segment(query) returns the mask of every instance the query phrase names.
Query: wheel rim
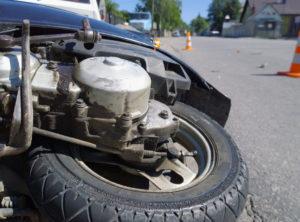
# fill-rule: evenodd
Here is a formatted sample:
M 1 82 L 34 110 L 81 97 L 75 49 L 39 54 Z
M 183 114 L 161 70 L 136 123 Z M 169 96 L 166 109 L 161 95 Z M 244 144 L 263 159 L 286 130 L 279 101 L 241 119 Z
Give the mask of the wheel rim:
M 192 124 L 180 117 L 176 117 L 180 121 L 179 131 L 175 137 L 174 140 L 179 149 L 184 149 L 190 151 L 197 151 L 197 155 L 194 157 L 187 157 L 186 160 L 179 160 L 197 176 L 187 183 L 180 182 L 180 175 L 173 172 L 168 173 L 162 171 L 160 174 L 167 178 L 170 182 L 175 184 L 174 186 L 165 186 L 163 189 L 155 184 L 151 179 L 151 178 L 140 172 L 145 172 L 138 169 L 138 175 L 129 168 L 124 167 L 124 165 L 107 163 L 101 164 L 88 163 L 82 160 L 78 151 L 76 154 L 75 159 L 81 168 L 82 168 L 91 175 L 102 181 L 121 188 L 135 191 L 146 192 L 173 192 L 183 190 L 193 186 L 204 180 L 211 172 L 215 164 L 215 155 L 216 153 L 213 144 L 203 132 L 198 129 Z M 169 185 L 170 183 L 165 184 Z

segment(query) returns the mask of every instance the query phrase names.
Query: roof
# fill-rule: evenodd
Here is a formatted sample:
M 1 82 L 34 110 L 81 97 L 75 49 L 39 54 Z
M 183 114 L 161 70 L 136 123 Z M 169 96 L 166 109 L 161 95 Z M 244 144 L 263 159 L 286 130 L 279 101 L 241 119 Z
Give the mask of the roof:
M 259 11 L 267 4 L 272 4 L 273 7 L 282 15 L 300 15 L 300 1 L 298 0 L 248 0 L 249 6 L 251 8 L 253 8 L 255 13 Z
M 257 9 L 256 12 L 251 16 L 247 18 L 249 19 L 260 20 L 265 19 L 281 22 L 282 20 L 281 16 L 280 15 L 277 11 L 273 6 L 272 4 L 266 4 L 258 11 Z

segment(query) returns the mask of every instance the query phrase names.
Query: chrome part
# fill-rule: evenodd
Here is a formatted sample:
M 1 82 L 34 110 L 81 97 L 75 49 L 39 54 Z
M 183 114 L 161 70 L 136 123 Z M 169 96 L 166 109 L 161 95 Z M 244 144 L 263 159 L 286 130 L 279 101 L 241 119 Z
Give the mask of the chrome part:
M 126 60 L 114 57 L 92 57 L 84 60 L 77 66 L 74 77 L 79 84 L 83 88 L 84 92 L 90 103 L 102 108 L 101 113 L 113 115 L 117 118 L 126 113 L 130 115 L 133 119 L 138 118 L 145 114 L 148 109 L 148 104 L 150 93 L 151 80 L 148 74 L 141 66 Z

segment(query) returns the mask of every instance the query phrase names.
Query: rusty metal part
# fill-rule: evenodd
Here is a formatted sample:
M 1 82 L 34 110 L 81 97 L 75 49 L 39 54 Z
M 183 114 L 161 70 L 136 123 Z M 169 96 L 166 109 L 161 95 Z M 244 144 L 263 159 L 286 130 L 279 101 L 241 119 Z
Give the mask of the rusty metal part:
M 22 81 L 21 86 L 18 93 L 17 100 L 15 105 L 14 116 L 12 123 L 10 135 L 9 145 L 1 145 L 4 146 L 0 150 L 0 157 L 11 155 L 17 155 L 26 151 L 30 147 L 32 140 L 33 116 L 32 90 L 31 88 L 30 65 L 30 24 L 29 20 L 24 20 L 22 28 Z M 14 122 L 14 118 L 18 118 L 18 120 Z M 17 127 L 14 126 L 16 123 Z
M 168 153 L 164 152 L 159 152 L 148 150 L 139 149 L 141 150 L 135 150 L 132 148 L 137 146 L 133 146 L 126 150 L 120 151 L 103 147 L 99 147 L 95 144 L 82 140 L 72 137 L 67 136 L 49 131 L 33 127 L 33 133 L 42 136 L 62 141 L 80 146 L 89 148 L 107 153 L 121 155 L 125 155 L 127 151 L 132 153 L 132 152 L 136 151 L 135 154 L 144 157 L 156 157 L 154 156 L 166 157 Z
M 96 114 L 100 115 L 101 109 L 95 105 L 87 106 L 82 100 L 78 100 L 77 105 L 73 106 L 72 114 L 74 119 L 72 123 L 72 135 L 77 138 L 96 144 L 100 147 L 110 147 L 110 150 L 115 150 L 114 152 L 124 153 L 133 151 L 132 153 L 136 158 L 137 151 L 136 146 L 143 145 L 143 150 L 148 150 L 155 151 L 159 143 L 163 143 L 178 131 L 178 120 L 174 120 L 174 116 L 168 106 L 164 105 L 157 101 L 150 101 L 149 106 L 151 107 L 143 118 L 136 120 L 132 119 L 131 114 L 124 114 L 119 118 L 101 118 Z M 158 115 L 163 110 L 167 110 L 169 118 L 165 120 Z M 129 157 L 128 155 L 124 155 L 124 157 Z
M 83 42 L 88 43 L 95 43 L 101 40 L 102 38 L 101 34 L 98 32 L 94 30 L 92 30 L 88 20 L 87 18 L 83 20 L 83 30 L 78 30 L 77 32 L 73 33 L 54 34 L 50 35 L 40 35 L 32 36 L 31 39 L 31 43 L 33 44 L 37 44 L 45 42 L 51 42 L 65 40 L 76 39 Z M 23 37 L 15 38 L 9 35 L 2 34 L 1 36 L 0 34 L 0 48 L 10 48 L 16 45 L 19 45 L 23 43 Z
M 5 146 L 0 147 L 0 158 L 4 157 L 5 156 L 13 156 L 18 155 L 23 153 L 28 149 L 26 149 L 23 147 L 16 147 L 4 145 Z
M 0 107 L 0 115 L 8 115 L 12 112 L 13 104 L 13 100 L 11 94 L 10 94 L 6 92 L 1 92 L 0 95 L 0 102 L 1 100 Z
M 72 110 L 72 114 L 75 118 L 80 117 L 78 118 L 83 118 L 87 117 L 88 113 L 88 107 L 86 103 L 85 103 L 83 99 L 78 99 L 75 104 L 73 109 Z
M 0 46 L 1 46 L 0 48 L 9 48 L 15 45 L 15 38 L 9 35 L 0 35 Z
M 88 18 L 85 18 L 82 20 L 83 30 L 79 30 L 75 35 L 75 37 L 77 40 L 82 41 L 86 43 L 95 43 L 101 40 L 102 38 L 102 36 L 96 31 L 92 30 L 90 23 Z
M 48 65 L 47 63 L 47 67 L 49 70 L 53 70 L 54 71 L 58 70 L 58 66 L 56 62 L 52 61 L 49 61 Z
M 18 28 L 9 28 L 11 29 L 4 30 L 0 32 L 1 35 L 4 34 L 13 32 L 21 30 Z
M 25 149 L 29 148 L 31 144 L 32 140 L 33 120 L 33 116 L 32 93 L 31 85 L 30 70 L 30 24 L 29 20 L 25 20 L 23 21 L 22 52 L 22 77 L 21 92 L 22 116 L 22 122 L 23 140 L 21 146 Z
M 87 147 L 93 149 L 99 150 L 97 147 L 97 145 L 89 142 L 78 139 L 71 137 L 63 135 L 49 131 L 41 129 L 34 127 L 33 128 L 33 133 L 46 137 L 58 140 L 81 146 Z
M 76 38 L 75 37 L 75 33 L 67 33 L 63 34 L 59 34 L 47 35 L 42 35 L 32 36 L 31 38 L 31 42 L 34 43 L 40 43 L 50 41 L 67 40 Z M 15 38 L 11 36 L 7 35 L 0 35 L 0 44 L 1 48 L 10 48 L 16 45 L 21 45 L 23 37 Z
M 18 137 L 18 134 L 20 130 L 21 127 L 22 117 L 21 111 L 22 113 L 21 106 L 21 89 L 19 88 L 16 99 L 14 107 L 13 116 L 11 121 L 10 134 L 9 144 L 15 143 L 15 141 Z

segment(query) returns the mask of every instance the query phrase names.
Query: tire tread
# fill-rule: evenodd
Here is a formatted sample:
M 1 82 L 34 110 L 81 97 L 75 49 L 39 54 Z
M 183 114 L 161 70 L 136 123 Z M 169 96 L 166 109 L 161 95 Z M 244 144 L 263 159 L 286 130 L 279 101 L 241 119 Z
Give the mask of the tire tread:
M 173 221 L 188 222 L 192 221 L 203 222 L 231 222 L 230 218 L 234 216 L 235 220 L 240 215 L 246 201 L 245 197 L 247 188 L 247 169 L 241 158 L 240 160 L 241 164 L 240 173 L 234 185 L 220 196 L 207 204 L 203 210 L 203 206 L 192 207 L 191 209 L 178 212 L 153 212 L 129 210 L 120 210 L 115 206 L 106 205 L 95 202 L 93 205 L 97 205 L 98 213 L 101 211 L 103 218 L 108 217 L 112 217 L 116 220 L 111 221 L 126 222 L 134 221 L 141 222 L 166 222 Z M 64 184 L 58 184 L 60 181 L 52 181 L 53 186 L 47 186 L 47 180 L 51 175 L 55 177 L 55 172 L 50 173 L 47 169 L 47 158 L 40 156 L 40 162 L 36 159 L 32 161 L 30 166 L 31 168 L 29 180 L 31 185 L 39 182 L 42 192 L 34 192 L 33 195 L 35 200 L 41 200 L 37 204 L 42 206 L 51 204 L 56 198 L 60 199 L 61 211 L 56 213 L 61 214 L 59 217 L 64 219 L 63 221 L 70 222 L 75 221 L 76 217 L 86 211 L 87 217 L 87 222 L 94 222 L 91 204 L 83 196 L 82 198 L 77 190 L 81 185 L 71 188 Z M 74 215 L 67 215 L 66 208 L 69 206 L 64 204 L 67 191 L 71 193 L 74 197 L 81 199 L 79 205 L 82 205 Z M 58 186 L 57 188 L 58 192 L 47 199 L 45 194 L 53 190 L 54 186 Z M 38 178 L 34 177 L 35 174 L 41 175 Z
M 86 218 L 83 222 L 95 222 L 99 221 L 108 222 L 132 222 L 188 222 L 232 222 L 236 220 L 241 213 L 245 205 L 248 188 L 248 171 L 246 165 L 243 161 L 239 152 L 239 167 L 237 175 L 231 186 L 220 195 L 202 205 L 193 206 L 187 209 L 174 210 L 174 211 L 159 210 L 125 209 L 118 208 L 118 206 L 112 206 L 108 204 L 102 203 L 92 200 L 82 194 L 79 190 L 83 186 L 82 182 L 73 187 L 68 185 L 69 182 L 63 182 L 57 178 L 61 176 L 52 169 L 46 156 L 41 153 L 42 147 L 31 151 L 28 166 L 28 183 L 31 190 L 33 198 L 38 206 L 43 209 L 48 216 L 54 221 L 76 222 L 80 215 L 86 214 Z M 69 195 L 77 200 L 75 206 L 71 206 L 77 209 L 69 209 L 71 204 L 66 204 L 66 196 Z M 46 210 L 55 206 L 54 201 L 59 199 L 60 210 L 56 210 L 56 216 Z M 47 180 L 51 176 L 51 186 L 48 186 Z M 187 112 L 189 108 L 183 106 L 181 109 Z M 42 192 L 37 192 L 37 187 L 41 188 Z M 56 189 L 56 193 L 52 192 Z

